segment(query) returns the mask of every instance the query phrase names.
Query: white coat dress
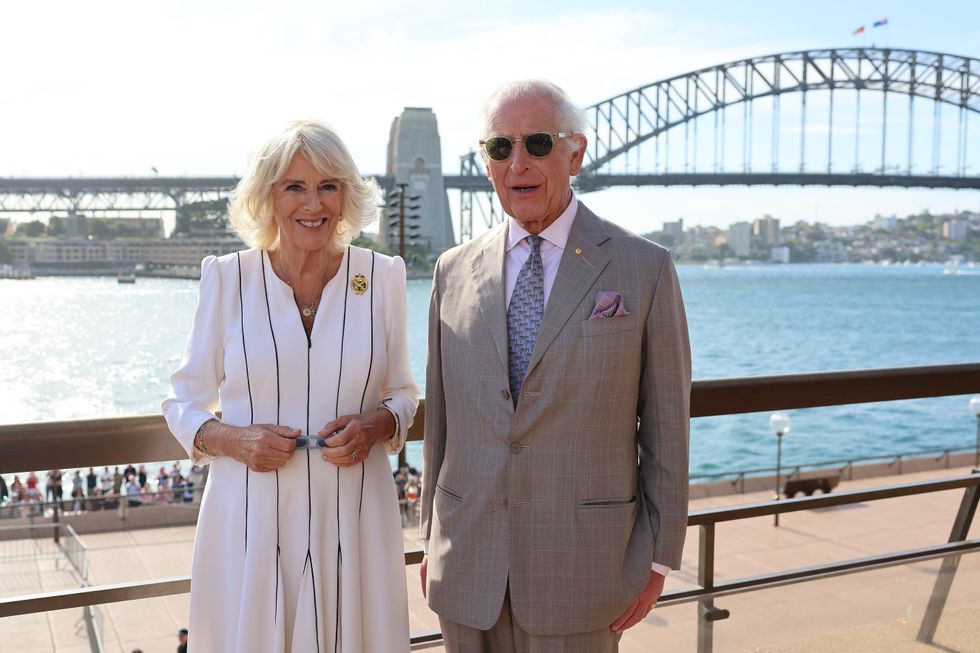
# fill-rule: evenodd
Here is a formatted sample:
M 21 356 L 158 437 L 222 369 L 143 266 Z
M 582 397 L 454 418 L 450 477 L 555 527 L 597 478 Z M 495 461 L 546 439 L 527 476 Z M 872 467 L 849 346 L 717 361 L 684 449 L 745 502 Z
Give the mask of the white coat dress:
M 161 408 L 170 428 L 194 462 L 206 462 L 192 444 L 197 428 L 221 409 L 223 423 L 239 426 L 266 423 L 284 425 L 313 435 L 334 417 L 373 409 L 383 402 L 399 414 L 400 434 L 376 445 L 364 463 L 341 469 L 321 459 L 319 449 L 299 449 L 278 472 L 256 473 L 228 456 L 213 460 L 201 506 L 194 547 L 189 624 L 189 650 L 199 652 L 391 653 L 410 649 L 401 525 L 388 455 L 402 447 L 418 403 L 418 389 L 411 376 L 407 346 L 405 265 L 402 260 L 348 245 L 337 275 L 325 286 L 309 339 L 306 334 L 290 288 L 274 274 L 267 252 L 254 249 L 203 261 L 198 305 L 185 355 L 171 378 L 172 390 Z

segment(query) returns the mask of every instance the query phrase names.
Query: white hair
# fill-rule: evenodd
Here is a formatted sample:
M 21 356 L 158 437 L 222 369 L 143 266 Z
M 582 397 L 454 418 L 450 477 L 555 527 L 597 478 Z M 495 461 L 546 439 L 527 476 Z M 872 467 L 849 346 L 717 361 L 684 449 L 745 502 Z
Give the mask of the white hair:
M 491 136 L 492 123 L 501 105 L 512 100 L 529 96 L 542 97 L 550 101 L 554 106 L 559 131 L 586 135 L 589 129 L 588 120 L 585 112 L 572 102 L 564 90 L 552 82 L 542 79 L 528 79 L 508 82 L 497 88 L 484 103 L 483 108 L 484 121 L 482 137 Z
M 278 227 L 274 217 L 271 190 L 274 184 L 282 179 L 296 154 L 301 152 L 320 173 L 339 182 L 342 188 L 343 196 L 340 219 L 331 240 L 331 247 L 338 249 L 358 236 L 362 229 L 377 218 L 379 211 L 377 204 L 378 186 L 374 180 L 361 177 L 350 153 L 335 131 L 328 125 L 317 121 L 305 120 L 290 122 L 285 130 L 268 140 L 251 157 L 247 171 L 236 187 L 230 202 L 229 212 L 232 225 L 241 238 L 251 246 L 267 250 L 277 248 L 279 240 Z

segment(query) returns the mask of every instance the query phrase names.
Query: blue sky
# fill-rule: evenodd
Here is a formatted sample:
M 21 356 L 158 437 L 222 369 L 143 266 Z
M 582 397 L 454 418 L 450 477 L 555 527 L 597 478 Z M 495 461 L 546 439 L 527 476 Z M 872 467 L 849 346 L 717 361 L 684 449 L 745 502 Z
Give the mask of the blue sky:
M 60 1 L 0 4 L 0 61 L 4 62 L 5 83 L 0 91 L 0 176 L 143 176 L 156 166 L 161 175 L 224 175 L 241 173 L 249 150 L 287 119 L 314 117 L 331 121 L 348 143 L 364 173 L 382 172 L 390 122 L 406 106 L 432 106 L 440 123 L 444 169 L 452 170 L 477 137 L 480 103 L 494 86 L 511 78 L 545 76 L 562 85 L 583 106 L 669 76 L 742 58 L 790 50 L 872 44 L 980 56 L 980 2 L 745 2 L 459 2 L 439 0 L 423 3 L 387 2 L 341 3 L 286 0 L 277 3 L 176 0 L 158 3 L 100 0 L 83 3 Z M 604 215 L 638 231 L 649 231 L 667 219 L 720 226 L 768 213 L 787 221 L 805 219 L 840 224 L 863 222 L 877 213 L 902 215 L 920 211 L 980 210 L 980 193 L 913 190 L 700 187 L 609 191 L 586 195 L 583 200 Z M 888 16 L 889 27 L 871 30 L 873 20 Z M 869 27 L 865 36 L 850 35 L 860 24 Z

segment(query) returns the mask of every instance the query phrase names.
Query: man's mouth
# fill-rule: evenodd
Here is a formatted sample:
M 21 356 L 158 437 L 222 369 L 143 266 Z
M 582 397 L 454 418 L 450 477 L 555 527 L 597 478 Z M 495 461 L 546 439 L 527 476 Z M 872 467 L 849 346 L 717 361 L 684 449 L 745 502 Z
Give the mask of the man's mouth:
M 309 228 L 317 228 L 321 226 L 326 220 L 325 218 L 318 218 L 320 219 L 306 220 L 297 220 L 298 223 L 303 226 Z
M 519 186 L 512 186 L 512 190 L 517 193 L 520 194 L 528 193 L 532 192 L 539 187 L 535 185 L 521 185 Z

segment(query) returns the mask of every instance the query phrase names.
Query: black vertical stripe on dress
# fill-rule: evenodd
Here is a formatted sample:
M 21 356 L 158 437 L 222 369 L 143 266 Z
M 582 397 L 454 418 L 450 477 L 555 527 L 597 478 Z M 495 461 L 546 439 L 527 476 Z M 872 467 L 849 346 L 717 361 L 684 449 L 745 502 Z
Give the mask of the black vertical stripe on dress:
M 280 374 L 277 343 L 272 320 L 268 289 L 268 282 L 264 262 L 266 253 L 263 249 L 260 253 L 260 266 L 262 273 L 263 287 L 269 326 L 274 351 L 276 374 L 276 425 L 281 425 L 281 405 Z M 274 618 L 274 624 L 278 617 L 279 566 L 281 561 L 280 534 L 280 501 L 279 470 L 275 469 L 276 481 L 276 546 L 275 569 Z
M 370 292 L 369 298 L 370 304 L 370 326 L 369 335 L 370 346 L 369 363 L 361 399 L 359 412 L 363 413 L 366 395 L 370 382 L 371 374 L 373 370 L 374 344 L 374 279 L 376 256 L 376 252 L 371 250 L 371 268 L 369 284 Z M 360 467 L 361 474 L 358 507 L 358 517 L 360 518 L 362 509 L 365 474 L 364 462 L 362 459 Z
M 240 315 L 242 334 L 242 343 L 245 366 L 247 387 L 249 399 L 250 413 L 249 425 L 253 424 L 254 420 L 254 407 L 251 390 L 245 331 L 242 269 L 240 252 L 236 252 L 236 256 L 239 275 L 239 285 Z M 245 467 L 245 498 L 244 533 L 243 540 L 245 553 L 247 553 L 248 539 L 248 509 L 249 487 L 249 469 L 247 465 Z
M 341 542 L 340 497 L 341 482 L 340 477 L 340 467 L 336 466 L 336 515 L 338 546 L 337 551 L 337 566 L 335 600 L 335 616 L 334 653 L 338 650 L 340 640 L 341 614 L 340 602 L 341 596 L 342 547 Z M 335 418 L 339 416 L 339 406 L 343 375 L 344 348 L 346 333 L 346 323 L 350 281 L 350 261 L 353 254 L 351 247 L 347 246 L 347 264 L 345 272 L 345 283 L 340 354 L 340 358 L 335 406 Z

